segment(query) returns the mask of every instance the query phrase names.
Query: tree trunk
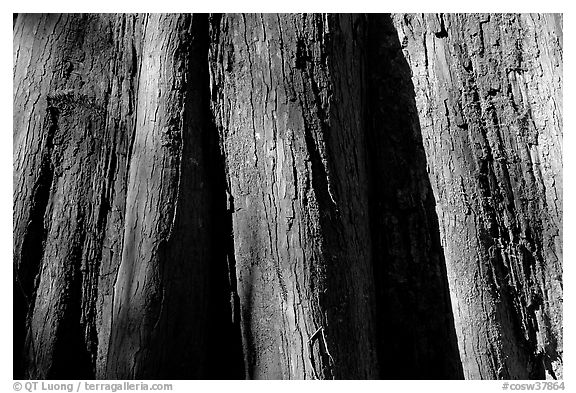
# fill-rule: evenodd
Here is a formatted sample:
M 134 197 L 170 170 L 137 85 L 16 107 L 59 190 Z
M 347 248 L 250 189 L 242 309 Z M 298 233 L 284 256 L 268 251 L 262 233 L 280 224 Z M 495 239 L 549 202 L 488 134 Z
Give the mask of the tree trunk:
M 224 366 L 228 363 L 209 353 L 204 344 L 215 350 L 232 347 L 233 332 L 225 290 L 225 256 L 216 240 L 226 235 L 224 214 L 214 211 L 219 203 L 225 209 L 225 200 L 218 197 L 215 165 L 210 153 L 217 141 L 210 135 L 207 57 L 207 17 L 169 16 L 21 15 L 14 26 L 15 89 L 14 127 L 14 164 L 15 376 L 35 378 L 198 378 L 216 374 L 204 369 L 213 363 Z M 232 369 L 217 375 L 223 377 L 239 375 Z M 213 285 L 223 286 L 215 292 Z
M 20 15 L 14 17 L 14 240 L 14 378 L 190 379 L 197 378 L 304 379 L 562 378 L 562 19 L 554 15 L 322 15 L 318 14 L 216 15 Z
M 562 19 L 560 15 L 464 15 L 441 14 L 437 15 L 395 15 L 394 19 L 413 77 L 421 131 L 430 171 L 430 178 L 436 199 L 461 355 L 465 377 L 474 379 L 515 378 L 562 378 Z
M 116 41 L 129 49 L 133 47 L 132 31 L 136 28 L 134 18 L 128 17 L 53 15 L 19 15 L 14 28 L 14 253 L 15 275 L 15 374 L 36 378 L 62 378 L 67 375 L 92 376 L 94 359 L 103 356 L 93 344 L 108 337 L 99 333 L 99 327 L 107 325 L 110 302 L 110 289 L 121 255 L 123 217 L 124 213 L 127 159 L 133 125 L 135 62 L 132 50 L 118 50 Z M 19 361 L 25 340 L 25 359 L 26 365 Z M 126 37 L 116 37 L 125 30 L 129 32 Z
M 364 144 L 362 49 L 358 31 L 361 20 L 356 16 L 286 15 L 230 15 L 212 27 L 218 37 L 213 48 L 213 92 L 218 125 L 220 129 L 234 214 L 233 221 L 236 266 L 246 372 L 248 378 L 372 378 L 377 376 L 373 337 L 373 286 L 371 270 Z
M 199 18 L 188 15 L 155 15 L 144 17 L 142 53 L 137 89 L 136 123 L 127 184 L 122 257 L 114 288 L 111 334 L 108 352 L 107 377 L 151 379 L 158 375 L 169 378 L 187 376 L 191 378 L 204 376 L 205 357 L 197 355 L 206 353 L 206 340 L 197 339 L 206 336 L 207 293 L 209 265 L 212 259 L 210 244 L 212 207 L 203 139 L 207 127 L 202 105 L 202 47 L 200 42 L 202 25 Z

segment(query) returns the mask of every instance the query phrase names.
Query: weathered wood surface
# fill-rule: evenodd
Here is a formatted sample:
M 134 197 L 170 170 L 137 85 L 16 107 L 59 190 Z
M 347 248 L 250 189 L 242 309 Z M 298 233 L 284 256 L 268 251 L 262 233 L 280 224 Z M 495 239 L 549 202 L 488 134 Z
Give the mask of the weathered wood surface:
M 394 15 L 394 21 L 404 53 L 412 71 L 416 102 L 432 185 L 436 200 L 465 378 L 562 378 L 562 19 L 561 15 L 457 14 L 432 15 Z
M 14 378 L 431 378 L 562 378 L 562 16 L 548 14 L 240 15 L 143 14 L 19 15 L 14 20 L 13 242 L 14 246 Z
M 371 271 L 363 113 L 362 36 L 357 30 L 361 20 L 356 16 L 292 15 L 226 15 L 213 28 L 218 38 L 212 53 L 214 107 L 221 134 L 232 203 L 236 266 L 245 357 L 246 377 L 253 378 L 371 378 L 376 376 L 373 322 L 373 287 Z

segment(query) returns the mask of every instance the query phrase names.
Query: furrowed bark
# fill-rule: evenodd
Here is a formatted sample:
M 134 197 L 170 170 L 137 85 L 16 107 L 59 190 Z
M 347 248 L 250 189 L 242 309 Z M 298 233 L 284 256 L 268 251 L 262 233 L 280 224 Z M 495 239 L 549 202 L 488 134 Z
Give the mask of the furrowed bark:
M 106 308 L 107 296 L 98 290 L 101 268 L 115 266 L 121 235 L 116 227 L 123 210 L 124 171 L 132 124 L 130 88 L 133 77 L 132 63 L 124 58 L 132 53 L 120 51 L 118 34 L 133 23 L 131 16 L 27 15 L 19 14 L 14 27 L 14 100 L 15 106 L 14 121 L 14 238 L 15 378 L 66 378 L 70 375 L 86 378 L 94 377 L 97 354 L 97 330 L 105 322 L 104 313 L 96 311 Z M 129 44 L 130 37 L 122 43 Z
M 404 378 L 537 379 L 562 377 L 562 15 L 461 14 L 333 15 L 310 14 L 224 15 L 159 14 L 13 15 L 14 102 L 13 159 L 14 379 L 179 379 L 210 378 L 289 379 Z
M 207 126 L 202 101 L 201 76 L 202 58 L 199 29 L 208 27 L 198 16 L 184 15 L 148 15 L 145 21 L 140 75 L 138 89 L 137 122 L 127 185 L 125 229 L 122 259 L 114 290 L 113 318 L 107 368 L 107 378 L 197 378 L 205 374 L 207 343 L 207 318 L 210 263 L 213 263 L 209 237 L 211 233 L 211 206 L 203 139 Z
M 371 272 L 363 128 L 363 57 L 361 20 L 355 16 L 293 15 L 227 15 L 212 26 L 219 36 L 213 44 L 211 58 L 214 107 L 226 158 L 233 223 L 238 290 L 247 377 L 259 379 L 280 378 L 308 379 L 376 378 L 373 330 L 373 285 Z
M 222 237 L 228 236 L 224 186 L 217 182 L 224 174 L 217 151 L 217 131 L 210 125 L 207 17 L 173 16 L 154 16 L 148 26 L 146 15 L 21 15 L 15 20 L 14 37 L 14 119 L 14 378 L 131 378 L 135 376 L 187 378 L 226 378 L 239 375 L 239 339 L 234 333 L 226 284 L 226 253 L 220 250 Z M 142 292 L 138 291 L 124 303 L 115 302 L 117 319 L 112 311 L 115 284 L 122 297 L 130 286 L 147 285 L 142 305 L 132 303 Z M 143 329 L 125 323 L 134 316 Z M 208 342 L 212 351 L 194 346 Z M 137 320 L 154 321 L 153 328 Z M 145 341 L 135 344 L 124 336 Z M 124 253 L 123 270 L 117 274 Z M 138 365 L 130 362 L 136 352 Z M 113 343 L 109 349 L 113 319 Z M 143 42 L 144 27 L 149 41 Z
M 466 378 L 496 379 L 562 378 L 562 108 L 562 19 L 560 15 L 458 14 L 434 15 L 395 15 L 394 19 L 407 61 L 412 71 L 420 122 L 441 229 L 461 357 Z

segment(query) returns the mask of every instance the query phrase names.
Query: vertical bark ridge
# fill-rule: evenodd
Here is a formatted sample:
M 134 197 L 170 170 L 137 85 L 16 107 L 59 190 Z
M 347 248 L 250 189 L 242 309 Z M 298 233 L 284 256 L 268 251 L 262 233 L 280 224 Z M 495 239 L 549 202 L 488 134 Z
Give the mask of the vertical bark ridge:
M 113 316 L 107 375 L 134 378 L 197 378 L 205 374 L 207 317 L 210 262 L 214 263 L 208 236 L 211 230 L 211 196 L 208 188 L 205 153 L 202 149 L 207 120 L 203 109 L 200 66 L 207 58 L 202 56 L 198 30 L 208 25 L 199 22 L 200 16 L 182 15 L 151 15 L 147 17 L 138 90 L 137 122 L 126 197 L 125 232 L 122 259 L 115 285 Z
M 561 240 L 562 182 L 562 112 L 560 108 L 562 93 L 562 34 L 561 17 L 557 15 L 457 14 L 453 15 L 395 15 L 394 21 L 405 48 L 405 56 L 412 70 L 425 149 L 430 165 L 431 182 L 436 197 L 464 373 L 467 378 L 560 378 L 562 374 L 561 358 L 562 294 Z
M 55 18 L 36 17 L 28 19 L 25 14 L 14 19 L 14 104 L 21 111 L 14 111 L 13 123 L 14 157 L 13 177 L 14 197 L 13 215 L 14 283 L 14 376 L 22 378 L 25 374 L 27 359 L 24 355 L 28 315 L 32 312 L 35 296 L 36 278 L 42 262 L 42 249 L 45 237 L 44 215 L 47 208 L 52 183 L 53 175 L 50 159 L 55 129 L 47 112 L 47 104 L 45 100 L 40 101 L 39 87 L 46 89 L 50 82 L 47 78 L 40 78 L 49 59 L 43 50 L 53 38 L 48 34 L 42 35 L 35 41 L 34 32 L 39 29 L 54 31 L 59 21 Z M 23 78 L 31 81 L 25 87 Z M 34 150 L 41 153 L 33 154 Z
M 129 168 L 135 136 L 137 108 L 137 89 L 139 78 L 143 44 L 142 40 L 145 15 L 125 15 L 115 19 L 112 27 L 115 46 L 115 56 L 112 63 L 112 76 L 110 96 L 107 113 L 107 125 L 113 138 L 112 147 L 107 156 L 107 160 L 103 168 L 106 186 L 102 192 L 102 202 L 100 206 L 101 218 L 106 210 L 105 218 L 98 221 L 105 234 L 101 239 L 100 264 L 97 274 L 98 279 L 97 296 L 95 311 L 96 317 L 96 378 L 106 378 L 109 344 L 113 312 L 114 285 L 121 260 L 124 238 L 124 221 L 126 214 L 126 194 L 129 172 Z
M 33 266 L 34 262 L 16 250 L 21 248 L 19 232 L 27 220 L 28 195 L 38 194 L 34 190 L 36 159 L 41 158 L 39 180 L 43 185 L 48 177 L 52 178 L 49 193 L 45 213 L 33 210 L 35 216 L 43 215 L 44 241 L 33 244 L 39 259 L 33 306 L 29 307 L 29 319 L 23 331 L 29 330 L 26 348 L 29 363 L 23 373 L 32 378 L 60 377 L 72 372 L 88 377 L 95 375 L 96 323 L 95 308 L 103 233 L 101 229 L 107 221 L 106 196 L 113 186 L 106 183 L 105 166 L 117 146 L 112 127 L 108 126 L 108 107 L 111 89 L 109 61 L 114 55 L 111 26 L 116 17 L 85 15 L 21 15 L 15 27 L 15 76 L 15 104 L 30 108 L 15 114 L 14 137 L 15 161 L 14 165 L 15 201 L 15 265 Z M 76 368 L 66 370 L 65 363 L 71 360 Z M 92 74 L 101 75 L 98 80 L 92 79 Z M 42 149 L 42 155 L 35 154 L 36 149 Z M 101 177 L 91 177 L 95 173 L 102 173 Z
M 225 153 L 234 207 L 233 217 L 236 265 L 245 353 L 246 377 L 251 378 L 369 378 L 376 376 L 371 305 L 373 286 L 371 281 L 366 193 L 362 192 L 365 184 L 361 108 L 355 100 L 361 99 L 363 82 L 360 41 L 351 36 L 355 17 L 314 15 L 225 15 L 219 23 L 220 39 L 213 46 L 212 80 L 214 105 Z M 346 56 L 336 55 L 345 50 Z
M 152 334 L 144 345 L 155 359 L 143 359 L 138 373 L 142 375 L 171 375 L 175 377 L 204 377 L 223 378 L 237 376 L 240 352 L 239 341 L 233 337 L 228 292 L 223 284 L 226 265 L 224 253 L 219 253 L 218 239 L 226 232 L 225 189 L 215 179 L 224 173 L 217 155 L 217 134 L 209 123 L 208 28 L 206 16 L 198 16 L 190 28 L 190 16 L 163 16 L 149 29 L 174 40 L 163 55 L 169 60 L 161 86 L 161 93 L 171 92 L 165 106 L 153 105 L 138 111 L 138 102 L 156 96 L 158 90 L 137 87 L 158 79 L 145 68 L 144 81 L 140 83 L 141 68 L 150 64 L 143 35 L 148 26 L 146 15 L 19 15 L 14 25 L 14 104 L 23 109 L 14 112 L 14 284 L 15 378 L 130 377 L 135 370 L 117 370 L 114 354 L 124 343 L 110 345 L 115 287 L 123 249 L 133 250 L 124 240 L 126 214 L 133 212 L 134 204 L 126 206 L 130 169 L 148 165 L 134 140 L 157 109 L 167 113 L 165 126 L 159 134 L 159 164 L 169 167 L 169 175 L 156 184 L 166 203 L 157 205 L 174 213 L 164 215 L 166 225 L 176 228 L 172 237 L 159 229 L 160 242 L 156 270 L 168 284 L 162 286 L 169 299 L 184 309 L 176 319 L 168 309 L 160 315 L 152 311 L 161 332 Z M 185 339 L 171 330 L 180 325 L 200 326 L 209 325 L 210 352 L 184 345 L 202 334 L 190 333 Z M 159 360 L 167 358 L 170 345 L 188 350 L 163 367 L 154 368 Z M 206 286 L 196 285 L 198 291 L 207 290 L 197 299 L 183 288 L 194 285 L 190 277 Z M 194 254 L 193 244 L 197 244 L 198 265 L 187 266 L 186 260 Z M 163 265 L 168 259 L 184 264 L 184 269 Z M 207 200 L 210 195 L 221 195 L 222 206 Z M 206 243 L 197 235 L 197 231 L 206 231 Z M 223 364 L 230 365 L 223 373 L 215 370 Z M 211 311 L 206 312 L 208 297 Z M 203 367 L 191 367 L 196 362 Z

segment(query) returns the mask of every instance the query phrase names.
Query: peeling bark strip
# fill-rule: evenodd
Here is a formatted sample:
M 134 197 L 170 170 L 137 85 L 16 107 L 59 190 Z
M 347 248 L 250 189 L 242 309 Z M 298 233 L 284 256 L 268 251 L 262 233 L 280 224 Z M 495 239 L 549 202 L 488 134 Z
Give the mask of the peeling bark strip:
M 465 377 L 477 379 L 509 378 L 562 378 L 562 48 L 562 18 L 558 15 L 467 15 L 394 15 L 394 22 L 404 47 L 404 53 L 412 71 L 422 135 L 430 169 L 430 178 L 436 199 L 451 291 L 457 332 Z
M 212 48 L 212 62 L 214 107 L 221 134 L 234 209 L 234 240 L 247 378 L 372 378 L 377 377 L 373 335 L 373 284 L 371 275 L 363 126 L 363 36 L 356 35 L 361 19 L 356 16 L 290 15 L 226 15 L 212 29 L 220 33 Z
M 32 15 L 14 15 L 13 247 L 14 281 L 14 379 L 104 379 L 283 378 L 302 379 L 427 378 L 562 378 L 562 17 L 558 15 L 461 14 L 333 15 L 198 15 L 184 14 Z

